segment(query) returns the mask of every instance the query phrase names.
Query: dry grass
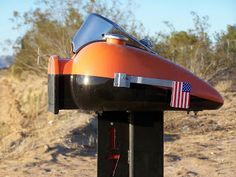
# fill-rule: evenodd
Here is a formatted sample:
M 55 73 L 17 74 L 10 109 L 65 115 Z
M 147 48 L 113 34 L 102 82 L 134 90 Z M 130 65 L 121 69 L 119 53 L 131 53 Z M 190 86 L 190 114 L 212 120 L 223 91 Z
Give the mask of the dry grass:
M 233 83 L 233 81 L 231 80 L 222 80 L 224 81 L 219 81 L 217 85 L 215 87 L 218 91 L 222 92 L 226 92 L 230 90 L 231 90 Z

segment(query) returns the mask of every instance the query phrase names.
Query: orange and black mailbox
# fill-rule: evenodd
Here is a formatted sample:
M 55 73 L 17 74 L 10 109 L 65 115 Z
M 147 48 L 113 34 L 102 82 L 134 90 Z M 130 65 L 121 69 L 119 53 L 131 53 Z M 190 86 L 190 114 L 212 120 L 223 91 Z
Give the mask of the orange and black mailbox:
M 123 29 L 113 22 L 97 14 L 91 14 L 86 20 L 74 37 L 72 41 L 72 48 L 73 56 L 68 59 L 62 58 L 55 56 L 50 57 L 48 67 L 49 111 L 56 114 L 62 109 L 80 109 L 93 110 L 98 113 L 98 177 L 142 177 L 146 176 L 150 177 L 163 176 L 163 110 L 198 111 L 209 109 L 217 109 L 223 105 L 223 99 L 219 93 L 208 84 L 190 72 L 155 53 L 151 48 L 150 42 L 146 40 L 138 40 L 132 36 L 126 33 Z

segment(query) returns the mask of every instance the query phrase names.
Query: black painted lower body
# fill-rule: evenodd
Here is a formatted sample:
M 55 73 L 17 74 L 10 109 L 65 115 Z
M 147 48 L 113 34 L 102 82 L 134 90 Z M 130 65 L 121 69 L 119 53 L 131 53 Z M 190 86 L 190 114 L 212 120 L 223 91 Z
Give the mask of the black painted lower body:
M 76 75 L 54 75 L 50 74 L 52 75 L 48 75 L 48 82 L 49 104 L 49 111 L 56 113 L 61 109 L 81 109 L 99 111 L 148 111 L 177 110 L 181 110 L 183 109 L 172 108 L 170 107 L 171 95 L 171 90 L 149 85 L 137 84 L 131 84 L 130 88 L 121 88 L 113 86 L 113 79 L 101 77 L 92 76 Z M 212 101 L 192 96 L 191 95 L 190 100 L 190 106 L 189 111 L 198 111 L 206 109 L 216 109 L 223 105 Z
M 163 112 L 159 111 L 151 112 L 112 112 L 104 112 L 98 116 L 98 171 L 98 177 L 111 177 L 113 173 L 115 177 L 129 177 L 129 168 L 130 162 L 129 151 L 130 153 L 129 144 L 129 119 L 131 115 L 133 119 L 132 123 L 133 127 L 133 158 L 134 177 L 142 177 L 146 176 L 151 177 L 163 177 Z M 111 143 L 110 130 L 113 126 L 116 130 L 116 142 L 115 144 L 116 148 L 115 152 L 111 148 Z M 117 159 L 113 160 L 108 157 L 113 153 L 121 155 L 114 173 L 114 165 L 116 164 L 116 160 Z

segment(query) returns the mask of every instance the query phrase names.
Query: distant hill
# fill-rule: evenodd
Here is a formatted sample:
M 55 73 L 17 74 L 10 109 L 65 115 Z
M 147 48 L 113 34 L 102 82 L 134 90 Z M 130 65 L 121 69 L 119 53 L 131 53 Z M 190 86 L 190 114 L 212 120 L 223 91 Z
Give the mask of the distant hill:
M 10 67 L 10 66 L 14 61 L 14 56 L 5 55 L 1 55 L 3 56 L 0 56 L 0 69 L 6 68 Z

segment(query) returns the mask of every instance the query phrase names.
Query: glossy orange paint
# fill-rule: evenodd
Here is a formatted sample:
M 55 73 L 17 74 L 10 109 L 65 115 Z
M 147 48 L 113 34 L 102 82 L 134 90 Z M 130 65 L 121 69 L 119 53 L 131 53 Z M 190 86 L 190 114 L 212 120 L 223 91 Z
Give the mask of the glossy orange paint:
M 72 74 L 72 70 L 73 60 L 71 59 L 59 58 L 59 56 L 55 55 L 54 55 L 49 58 L 48 70 L 48 74 L 57 74 L 55 75 L 62 74 Z
M 48 74 L 59 74 L 59 57 L 56 55 L 54 55 L 49 58 L 48 69 Z
M 49 58 L 48 74 L 61 74 L 65 75 L 67 74 L 95 76 L 99 77 L 114 78 L 114 73 L 125 73 L 134 76 L 138 76 L 168 80 L 177 81 L 183 81 L 188 82 L 192 85 L 191 95 L 195 96 L 216 102 L 222 104 L 224 103 L 222 96 L 212 87 L 207 83 L 196 76 L 182 67 L 158 55 L 155 55 L 140 49 L 125 45 L 119 41 L 113 40 L 114 41 L 100 42 L 95 42 L 88 45 L 81 49 L 77 54 L 73 56 L 73 59 L 61 59 L 57 56 L 53 56 Z
M 154 78 L 177 81 L 183 81 L 191 83 L 192 88 L 191 95 L 210 100 L 219 103 L 223 104 L 223 99 L 221 95 L 212 87 L 207 83 L 196 76 L 182 67 L 173 63 L 170 61 L 160 56 L 152 54 L 143 50 L 136 48 L 124 45 L 117 44 L 104 42 L 96 42 L 86 46 L 80 50 L 78 54 L 74 57 L 73 62 L 71 75 L 72 74 L 84 75 L 111 78 L 114 78 L 114 73 L 125 73 L 129 75 L 147 77 Z

